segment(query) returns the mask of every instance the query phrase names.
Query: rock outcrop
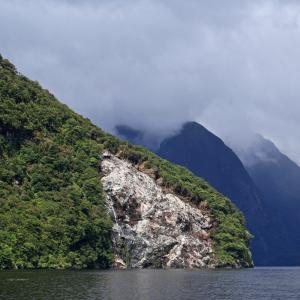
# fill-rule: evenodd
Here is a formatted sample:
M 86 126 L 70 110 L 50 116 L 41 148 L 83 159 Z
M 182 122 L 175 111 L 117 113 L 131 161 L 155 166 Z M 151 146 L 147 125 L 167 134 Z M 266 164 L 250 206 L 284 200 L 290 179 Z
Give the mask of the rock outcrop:
M 129 163 L 105 152 L 101 165 L 103 176 L 101 180 L 105 191 L 109 210 L 115 223 L 113 227 L 114 267 L 119 268 L 143 268 L 152 267 L 175 268 L 197 268 L 214 267 L 212 241 L 209 236 L 212 228 L 212 220 L 208 211 L 202 210 L 184 201 L 177 196 L 165 190 L 150 176 L 138 170 Z

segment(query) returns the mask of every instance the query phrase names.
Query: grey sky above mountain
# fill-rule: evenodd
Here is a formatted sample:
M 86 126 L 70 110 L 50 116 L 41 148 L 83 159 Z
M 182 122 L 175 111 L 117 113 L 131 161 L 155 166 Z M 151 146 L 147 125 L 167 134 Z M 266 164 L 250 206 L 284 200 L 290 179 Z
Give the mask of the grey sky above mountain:
M 104 128 L 111 131 L 116 124 L 124 123 L 136 128 L 151 129 L 154 135 L 165 135 L 177 129 L 184 121 L 197 120 L 231 143 L 249 143 L 248 132 L 257 132 L 273 140 L 281 149 L 300 164 L 300 83 L 300 2 L 288 0 L 219 1 L 183 0 L 90 0 L 81 1 L 61 0 L 0 0 L 0 53 L 15 63 L 21 72 L 40 82 L 63 101 Z

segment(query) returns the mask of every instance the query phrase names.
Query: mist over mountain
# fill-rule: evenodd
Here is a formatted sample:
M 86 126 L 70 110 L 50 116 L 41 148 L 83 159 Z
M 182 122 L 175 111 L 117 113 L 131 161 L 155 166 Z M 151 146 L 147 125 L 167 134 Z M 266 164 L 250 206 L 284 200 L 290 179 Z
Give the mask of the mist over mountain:
M 132 144 L 141 145 L 142 145 L 154 151 L 156 151 L 159 147 L 162 139 L 159 135 L 154 135 L 151 133 L 136 129 L 126 125 L 117 125 L 115 128 L 115 132 L 119 137 L 131 142 Z
M 111 132 L 116 124 L 126 124 L 163 138 L 172 134 L 186 121 L 197 120 L 226 141 L 228 135 L 232 139 L 248 131 L 261 133 L 275 141 L 279 148 L 299 163 L 300 151 L 300 133 L 293 129 L 299 127 L 300 96 L 299 76 L 300 28 L 299 23 L 300 1 L 276 0 L 212 1 L 198 0 L 183 1 L 173 0 L 103 0 L 99 1 L 41 0 L 0 0 L 0 52 L 18 65 L 21 72 L 38 81 L 58 96 L 62 101 Z
M 184 124 L 180 131 L 162 141 L 156 152 L 160 156 L 175 163 L 186 167 L 196 175 L 205 179 L 219 191 L 230 198 L 244 213 L 249 228 L 255 237 L 252 242 L 253 254 L 256 265 L 299 265 L 299 242 L 297 238 L 299 207 L 296 195 L 300 195 L 297 183 L 300 178 L 299 167 L 282 154 L 271 142 L 261 139 L 249 149 L 240 150 L 238 153 L 248 165 L 246 169 L 234 151 L 230 148 L 218 137 L 196 122 L 189 122 Z M 147 134 L 126 126 L 118 126 L 117 129 L 120 136 L 136 144 L 147 146 L 145 139 Z M 291 209 L 296 209 L 293 215 Z
M 300 167 L 287 156 L 279 151 L 275 144 L 259 135 L 256 135 L 251 146 L 245 148 L 241 145 L 236 151 L 243 162 L 248 172 L 263 196 L 264 202 L 272 218 L 273 227 L 280 225 L 286 237 L 287 241 L 288 249 L 282 253 L 282 257 L 278 257 L 278 261 L 284 261 L 288 260 L 291 264 L 300 265 L 300 236 L 299 232 L 300 224 Z M 279 242 L 276 247 L 282 247 Z

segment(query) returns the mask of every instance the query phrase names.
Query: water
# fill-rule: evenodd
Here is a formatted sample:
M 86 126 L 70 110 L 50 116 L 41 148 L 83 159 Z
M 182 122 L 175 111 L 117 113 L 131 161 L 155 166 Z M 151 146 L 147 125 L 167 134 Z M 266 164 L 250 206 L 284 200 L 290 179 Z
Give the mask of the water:
M 229 300 L 268 299 L 300 299 L 300 268 L 256 268 L 251 270 L 215 270 L 211 271 L 165 270 L 141 270 L 119 271 L 12 271 L 0 272 L 0 299 L 49 299 L 53 300 L 60 299 L 79 299 L 144 300 L 215 299 Z

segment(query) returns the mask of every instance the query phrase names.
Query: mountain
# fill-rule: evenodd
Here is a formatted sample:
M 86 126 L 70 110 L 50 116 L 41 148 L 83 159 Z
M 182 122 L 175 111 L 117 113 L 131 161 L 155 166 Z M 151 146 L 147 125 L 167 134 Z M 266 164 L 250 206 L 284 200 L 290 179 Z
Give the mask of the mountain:
M 128 144 L 104 132 L 89 121 L 71 110 L 38 84 L 21 75 L 11 63 L 0 56 L 0 241 L 0 269 L 45 268 L 76 268 L 115 267 L 119 268 L 134 267 L 140 268 L 153 267 L 251 267 L 252 261 L 249 245 L 250 235 L 245 227 L 243 215 L 232 203 L 203 180 L 195 176 L 186 169 L 162 159 L 144 148 Z
M 204 127 L 195 122 L 188 122 L 182 126 L 181 130 L 176 134 L 163 140 L 156 152 L 160 156 L 172 162 L 186 167 L 196 175 L 203 178 L 219 191 L 231 199 L 245 215 L 248 227 L 254 236 L 252 243 L 254 262 L 260 265 L 266 261 L 273 251 L 267 242 L 268 234 L 264 229 L 269 227 L 269 223 L 259 190 L 254 183 L 238 157 L 222 140 L 213 134 Z M 125 126 L 118 126 L 117 129 L 120 136 L 134 143 L 141 142 L 144 134 L 136 131 Z
M 277 249 L 275 257 L 270 257 L 268 263 L 274 265 L 300 265 L 300 235 L 299 231 L 300 225 L 300 167 L 288 157 L 279 151 L 277 147 L 270 141 L 257 134 L 251 145 L 244 148 L 240 147 L 236 149 L 237 152 L 255 183 L 260 190 L 264 200 L 269 215 L 272 216 L 270 226 L 277 229 L 273 234 L 273 246 Z

